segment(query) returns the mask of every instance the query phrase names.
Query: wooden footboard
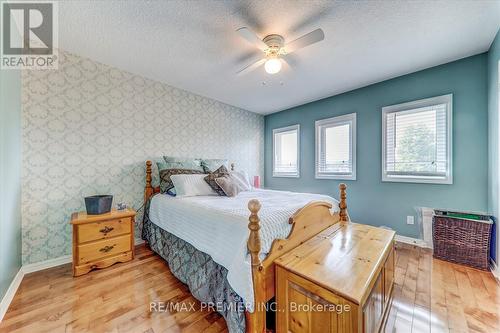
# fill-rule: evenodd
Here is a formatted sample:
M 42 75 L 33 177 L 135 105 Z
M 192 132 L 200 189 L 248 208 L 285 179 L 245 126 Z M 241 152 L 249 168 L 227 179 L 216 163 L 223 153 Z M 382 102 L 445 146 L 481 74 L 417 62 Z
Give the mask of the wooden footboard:
M 251 200 L 248 205 L 250 213 L 248 228 L 250 229 L 250 233 L 248 241 L 248 249 L 251 256 L 254 293 L 254 312 L 246 312 L 246 322 L 247 332 L 265 332 L 266 326 L 266 302 L 275 296 L 275 269 L 274 260 L 308 240 L 327 228 L 338 223 L 339 227 L 348 222 L 347 206 L 346 201 L 346 184 L 339 184 L 340 194 L 339 211 L 333 214 L 329 211 L 332 207 L 331 203 L 320 201 L 312 202 L 300 209 L 289 219 L 289 223 L 292 224 L 292 229 L 287 239 L 278 239 L 273 242 L 270 252 L 262 262 L 259 256 L 261 249 L 261 241 L 259 232 L 260 228 L 260 220 L 258 214 L 262 204 L 257 200 Z

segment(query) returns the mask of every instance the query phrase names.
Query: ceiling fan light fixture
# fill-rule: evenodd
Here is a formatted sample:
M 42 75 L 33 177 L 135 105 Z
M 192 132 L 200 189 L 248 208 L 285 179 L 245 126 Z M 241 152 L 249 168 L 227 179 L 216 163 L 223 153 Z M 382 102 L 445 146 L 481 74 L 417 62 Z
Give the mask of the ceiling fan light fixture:
M 282 64 L 279 58 L 269 58 L 265 63 L 265 71 L 269 74 L 274 74 L 278 73 L 281 69 Z
M 237 72 L 237 75 L 247 73 L 259 67 L 263 64 L 267 73 L 272 75 L 280 72 L 283 63 L 288 64 L 285 58 L 280 58 L 297 50 L 319 42 L 323 40 L 325 36 L 322 29 L 317 29 L 290 42 L 286 43 L 283 37 L 277 34 L 272 34 L 268 35 L 262 39 L 252 31 L 246 27 L 242 27 L 237 30 L 241 37 L 254 45 L 264 53 L 262 58 L 260 58 Z

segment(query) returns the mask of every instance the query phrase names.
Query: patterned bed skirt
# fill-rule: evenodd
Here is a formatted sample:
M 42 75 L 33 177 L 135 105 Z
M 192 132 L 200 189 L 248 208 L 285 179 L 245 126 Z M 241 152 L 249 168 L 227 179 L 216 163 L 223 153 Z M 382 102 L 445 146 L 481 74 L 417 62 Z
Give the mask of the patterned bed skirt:
M 241 333 L 245 332 L 245 316 L 243 299 L 235 292 L 229 284 L 226 278 L 228 270 L 213 261 L 211 257 L 207 254 L 198 250 L 189 243 L 160 228 L 149 220 L 149 202 L 145 208 L 142 233 L 142 239 L 148 242 L 152 250 L 166 260 L 173 275 L 188 286 L 192 295 L 200 301 L 214 304 L 216 309 L 225 319 L 230 333 Z

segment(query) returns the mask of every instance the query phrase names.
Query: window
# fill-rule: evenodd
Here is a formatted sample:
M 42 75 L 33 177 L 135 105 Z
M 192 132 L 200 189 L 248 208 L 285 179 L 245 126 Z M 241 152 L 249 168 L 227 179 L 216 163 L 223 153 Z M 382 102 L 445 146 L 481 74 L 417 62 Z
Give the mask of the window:
M 383 130 L 382 143 L 382 181 L 447 184 L 452 184 L 452 94 L 382 108 L 382 126 Z
M 341 179 L 356 180 L 356 113 L 320 120 L 315 122 L 316 134 L 316 178 L 325 179 Z
M 294 125 L 288 127 L 276 129 L 273 130 L 273 177 L 299 177 L 299 125 Z

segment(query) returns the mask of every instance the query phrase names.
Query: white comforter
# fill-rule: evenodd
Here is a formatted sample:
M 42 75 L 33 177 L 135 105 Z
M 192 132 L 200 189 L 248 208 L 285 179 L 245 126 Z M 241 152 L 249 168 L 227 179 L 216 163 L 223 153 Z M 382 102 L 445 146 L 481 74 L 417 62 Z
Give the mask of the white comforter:
M 249 211 L 247 207 L 249 199 L 258 199 L 262 206 L 259 214 L 261 226 L 260 232 L 262 248 L 261 252 L 262 260 L 270 250 L 272 242 L 278 238 L 286 238 L 290 232 L 291 226 L 288 222 L 289 217 L 300 208 L 312 201 L 326 201 L 333 204 L 333 211 L 338 211 L 338 202 L 334 199 L 325 195 L 259 189 L 250 191 L 242 192 L 237 197 L 209 196 L 183 197 L 173 197 L 166 195 L 156 195 L 151 202 L 149 215 L 151 222 L 189 243 L 199 250 L 208 254 L 216 262 L 228 270 L 227 278 L 234 291 L 243 298 L 249 311 L 253 311 L 254 300 L 250 258 L 247 249 Z

